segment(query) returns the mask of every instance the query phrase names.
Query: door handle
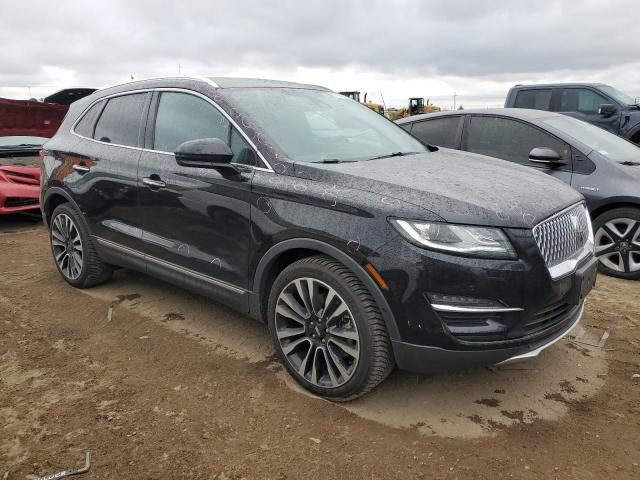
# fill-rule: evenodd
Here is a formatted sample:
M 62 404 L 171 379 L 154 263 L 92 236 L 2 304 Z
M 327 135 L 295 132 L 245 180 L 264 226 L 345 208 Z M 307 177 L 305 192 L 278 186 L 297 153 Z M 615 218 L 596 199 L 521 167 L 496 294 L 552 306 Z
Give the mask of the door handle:
M 151 188 L 157 188 L 155 189 L 166 187 L 166 183 L 165 182 L 158 179 L 154 179 L 149 177 L 144 177 L 142 181 L 143 183 Z
M 78 164 L 74 164 L 72 168 L 76 171 L 80 173 L 86 173 L 90 171 L 90 167 L 84 165 Z

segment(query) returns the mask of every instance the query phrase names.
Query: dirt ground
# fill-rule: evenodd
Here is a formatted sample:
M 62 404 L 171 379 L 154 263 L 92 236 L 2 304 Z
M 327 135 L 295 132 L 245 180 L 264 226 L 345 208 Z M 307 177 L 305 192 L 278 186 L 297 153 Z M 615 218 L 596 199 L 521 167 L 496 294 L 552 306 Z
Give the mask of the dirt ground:
M 126 479 L 196 478 L 201 479 L 376 479 L 399 478 L 452 479 L 568 479 L 640 479 L 640 377 L 640 321 L 640 283 L 599 277 L 598 286 L 588 299 L 584 319 L 573 335 L 584 333 L 577 342 L 569 338 L 556 344 L 533 361 L 499 368 L 423 376 L 395 371 L 377 391 L 345 406 L 311 397 L 297 388 L 274 358 L 264 326 L 211 301 L 139 274 L 121 271 L 111 283 L 81 292 L 64 283 L 53 265 L 43 225 L 9 217 L 0 220 L 0 479 L 7 470 L 9 480 L 32 478 L 83 464 L 85 451 L 92 452 L 92 470 L 79 478 Z M 607 327 L 611 333 L 603 349 L 586 344 L 598 342 Z

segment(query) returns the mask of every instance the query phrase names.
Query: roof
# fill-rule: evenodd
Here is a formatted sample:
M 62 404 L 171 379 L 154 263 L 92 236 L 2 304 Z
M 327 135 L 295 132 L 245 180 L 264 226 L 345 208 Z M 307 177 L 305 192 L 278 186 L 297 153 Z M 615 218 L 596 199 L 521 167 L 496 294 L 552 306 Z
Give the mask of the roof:
M 442 116 L 450 116 L 466 114 L 502 115 L 525 120 L 535 120 L 557 116 L 562 116 L 561 114 L 540 110 L 516 108 L 494 108 L 490 109 L 469 109 L 452 111 L 436 112 L 425 114 L 412 116 L 403 118 L 396 121 L 397 124 L 411 123 L 417 121 L 428 118 L 432 118 Z
M 516 84 L 513 88 L 546 88 L 569 87 L 599 87 L 605 85 L 601 83 L 574 83 L 568 82 L 566 83 L 561 83 L 539 84 Z
M 331 91 L 327 88 L 315 85 L 275 80 L 232 77 L 209 77 L 187 76 L 167 76 L 153 78 L 141 79 L 114 85 L 98 90 L 101 93 L 107 91 L 119 92 L 126 91 L 135 86 L 137 89 L 152 88 L 159 88 L 167 86 L 168 83 L 184 86 L 192 82 L 197 82 L 204 85 L 218 89 L 237 88 L 295 88 Z

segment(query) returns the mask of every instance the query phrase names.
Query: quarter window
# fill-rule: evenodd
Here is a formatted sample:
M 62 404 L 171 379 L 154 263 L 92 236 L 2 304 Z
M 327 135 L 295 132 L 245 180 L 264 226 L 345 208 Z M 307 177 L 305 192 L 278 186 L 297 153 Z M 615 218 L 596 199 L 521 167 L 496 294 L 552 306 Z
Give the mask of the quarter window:
M 538 128 L 526 123 L 506 118 L 486 116 L 473 116 L 469 125 L 466 149 L 471 152 L 498 158 L 525 165 L 531 165 L 528 161 L 531 150 L 540 147 L 546 147 L 554 150 L 564 159 L 568 161 L 571 157 L 570 146 L 557 138 Z
M 606 98 L 591 90 L 587 89 L 563 89 L 561 96 L 560 112 L 578 112 L 588 114 L 597 114 L 600 105 L 603 104 L 610 103 Z
M 115 97 L 109 99 L 96 125 L 95 129 L 94 138 L 100 141 L 120 145 L 140 147 L 140 131 L 142 127 L 143 110 L 145 101 L 146 93 L 141 94 L 132 94 Z
M 174 152 L 180 144 L 186 141 L 207 138 L 218 138 L 229 144 L 230 123 L 217 109 L 208 102 L 198 97 L 189 94 L 173 92 L 162 92 L 156 116 L 153 148 L 159 151 Z
M 447 148 L 457 148 L 456 139 L 462 116 L 437 118 L 413 123 L 413 127 L 411 131 L 412 135 L 418 138 L 424 143 L 435 145 Z
M 518 108 L 522 108 L 543 110 L 547 111 L 550 110 L 551 98 L 552 93 L 551 89 L 536 89 L 534 90 L 523 90 L 518 92 L 516 98 L 514 107 Z
M 95 104 L 88 110 L 77 124 L 74 129 L 75 132 L 80 135 L 89 138 L 93 138 L 95 125 L 96 120 L 102 109 L 104 105 L 104 101 L 100 101 Z

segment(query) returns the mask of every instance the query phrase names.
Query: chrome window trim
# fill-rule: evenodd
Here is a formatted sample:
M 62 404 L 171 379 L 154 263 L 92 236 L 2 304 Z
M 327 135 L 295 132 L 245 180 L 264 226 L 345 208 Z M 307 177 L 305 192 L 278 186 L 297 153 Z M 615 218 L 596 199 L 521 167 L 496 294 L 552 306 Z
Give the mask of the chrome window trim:
M 431 306 L 435 311 L 444 312 L 467 313 L 492 313 L 515 312 L 524 311 L 524 308 L 512 308 L 506 307 L 502 308 L 500 307 L 496 308 L 490 307 L 461 307 L 443 304 L 431 304 Z
M 244 294 L 248 292 L 247 290 L 198 272 L 146 254 L 137 250 L 127 247 L 115 242 L 100 237 L 94 236 L 97 242 L 102 245 L 143 260 L 153 263 L 157 265 L 184 275 L 206 282 L 215 286 L 223 288 L 238 294 Z
M 72 125 L 70 131 L 74 135 L 80 138 L 102 145 L 106 145 L 113 146 L 135 150 L 173 156 L 174 153 L 139 147 L 130 146 L 113 143 L 104 142 L 83 136 L 76 132 L 75 128 L 91 107 L 103 100 L 107 100 L 111 98 L 133 94 L 168 91 L 189 94 L 200 98 L 208 102 L 218 110 L 229 122 L 234 127 L 238 130 L 245 140 L 254 150 L 260 159 L 266 167 L 254 166 L 249 166 L 250 167 L 257 170 L 275 173 L 273 169 L 269 163 L 258 149 L 255 144 L 244 131 L 218 104 L 208 97 L 196 91 L 183 88 L 164 87 L 146 88 L 115 93 L 101 97 L 95 100 L 85 108 Z M 234 162 L 231 164 L 236 165 L 248 166 Z M 214 85 L 216 83 L 210 82 Z
M 555 281 L 565 277 L 576 271 L 579 264 L 592 253 L 594 252 L 588 248 L 588 241 L 581 249 L 576 252 L 574 256 L 563 261 L 551 267 L 545 264 L 552 279 Z M 552 220 L 557 217 L 562 215 L 580 205 L 582 205 L 587 216 L 587 225 L 593 237 L 593 230 L 591 218 L 585 201 L 580 201 L 542 220 L 532 228 L 532 235 L 539 226 Z M 544 256 L 534 236 L 534 240 L 544 260 Z

